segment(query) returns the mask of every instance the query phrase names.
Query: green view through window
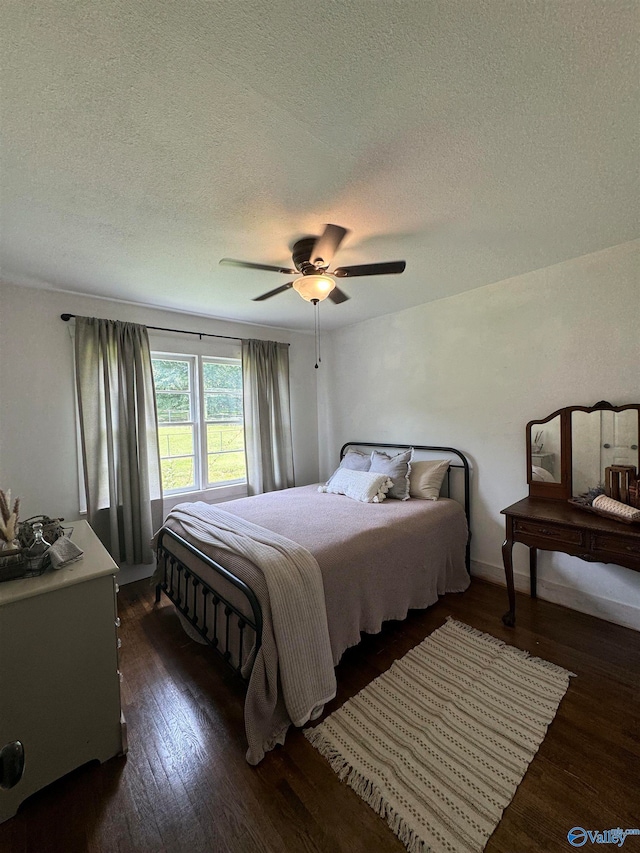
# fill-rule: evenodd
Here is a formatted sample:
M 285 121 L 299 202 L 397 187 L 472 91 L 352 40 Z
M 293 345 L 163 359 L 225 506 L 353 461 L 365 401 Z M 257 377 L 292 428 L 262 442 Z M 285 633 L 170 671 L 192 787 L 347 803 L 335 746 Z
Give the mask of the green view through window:
M 212 487 L 246 481 L 242 393 L 242 371 L 240 360 L 197 356 L 153 353 L 152 358 L 159 423 L 159 436 L 164 494 L 200 490 Z

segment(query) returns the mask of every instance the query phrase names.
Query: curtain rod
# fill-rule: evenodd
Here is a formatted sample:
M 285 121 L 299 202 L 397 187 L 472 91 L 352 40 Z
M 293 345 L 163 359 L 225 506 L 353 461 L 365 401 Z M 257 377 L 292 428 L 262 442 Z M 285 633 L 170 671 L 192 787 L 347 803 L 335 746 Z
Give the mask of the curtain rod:
M 150 326 L 146 326 L 147 329 L 177 333 L 189 335 L 197 335 L 201 339 L 206 336 L 238 341 L 242 341 L 243 338 L 233 336 L 229 336 L 217 334 L 191 331 L 162 327 Z M 74 314 L 64 313 L 60 315 L 62 320 L 66 322 L 77 316 Z M 283 343 L 287 346 L 291 345 L 285 342 L 276 342 L 279 343 Z

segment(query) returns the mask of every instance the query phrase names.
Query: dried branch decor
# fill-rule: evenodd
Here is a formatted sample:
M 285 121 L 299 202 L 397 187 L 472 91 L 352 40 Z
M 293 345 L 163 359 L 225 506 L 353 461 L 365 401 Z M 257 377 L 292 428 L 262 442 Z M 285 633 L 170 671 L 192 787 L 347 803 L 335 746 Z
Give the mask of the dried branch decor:
M 11 492 L 9 489 L 6 493 L 0 489 L 0 547 L 8 547 L 2 543 L 7 543 L 10 547 L 16 538 L 18 529 L 18 517 L 19 513 L 20 499 L 16 498 L 12 510 L 11 507 Z

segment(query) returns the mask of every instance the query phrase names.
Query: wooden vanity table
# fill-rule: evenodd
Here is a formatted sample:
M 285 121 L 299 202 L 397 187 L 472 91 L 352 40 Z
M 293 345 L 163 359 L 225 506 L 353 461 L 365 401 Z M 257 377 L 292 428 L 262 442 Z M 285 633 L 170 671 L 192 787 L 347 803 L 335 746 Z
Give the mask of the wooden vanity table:
M 572 506 L 567 502 L 542 498 L 528 497 L 501 511 L 506 516 L 506 538 L 502 548 L 502 552 L 509 598 L 509 610 L 503 617 L 504 624 L 510 626 L 515 625 L 515 591 L 513 575 L 512 554 L 513 545 L 517 542 L 529 546 L 531 597 L 536 598 L 537 562 L 537 549 L 561 552 L 578 557 L 588 562 L 612 563 L 640 571 L 640 526 L 627 524 L 592 514 Z
M 614 407 L 607 403 L 599 403 L 592 407 L 568 407 L 554 413 L 543 421 L 532 422 L 527 425 L 527 464 L 529 496 L 505 509 L 506 536 L 502 551 L 510 609 L 502 616 L 505 626 L 515 625 L 515 592 L 512 555 L 514 542 L 529 546 L 530 588 L 531 596 L 536 598 L 537 566 L 537 549 L 567 553 L 590 563 L 614 563 L 640 572 L 640 525 L 626 523 L 595 514 L 569 503 L 570 497 L 596 485 L 604 479 L 604 466 L 623 460 L 638 465 L 638 436 L 640 425 L 640 405 Z M 531 437 L 542 427 L 549 431 L 551 444 L 560 452 L 560 464 L 555 482 L 540 482 L 533 479 Z M 594 415 L 594 421 L 587 421 L 584 415 Z

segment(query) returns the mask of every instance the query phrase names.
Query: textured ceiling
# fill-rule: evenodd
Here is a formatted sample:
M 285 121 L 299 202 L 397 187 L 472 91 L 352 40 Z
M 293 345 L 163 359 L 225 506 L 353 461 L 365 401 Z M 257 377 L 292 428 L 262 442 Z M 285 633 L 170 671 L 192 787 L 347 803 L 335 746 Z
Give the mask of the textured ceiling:
M 440 298 L 640 237 L 638 156 L 640 3 L 615 0 L 441 0 L 100 0 L 4 0 L 2 46 L 1 271 L 4 282 L 51 287 L 270 325 L 306 329 L 313 327 L 312 309 L 293 290 L 260 304 L 250 299 L 289 280 L 278 274 L 218 267 L 221 256 L 289 266 L 291 243 L 333 221 L 351 230 L 336 259 L 341 264 L 407 259 L 404 275 L 343 280 L 350 302 L 322 305 L 322 324 L 331 328 Z

